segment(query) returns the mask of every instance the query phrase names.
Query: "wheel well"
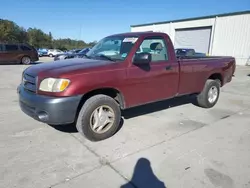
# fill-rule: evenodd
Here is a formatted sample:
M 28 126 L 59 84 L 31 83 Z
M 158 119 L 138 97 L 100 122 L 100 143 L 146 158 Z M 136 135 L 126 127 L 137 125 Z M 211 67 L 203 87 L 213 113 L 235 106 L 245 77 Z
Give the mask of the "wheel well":
M 217 73 L 213 74 L 207 79 L 217 80 L 221 81 L 220 82 L 221 87 L 223 84 L 222 75 L 220 73 Z
M 29 57 L 30 59 L 30 56 L 28 55 L 24 55 L 20 58 L 22 59 L 24 57 Z
M 113 88 L 100 88 L 102 89 L 97 89 L 89 92 L 85 94 L 84 95 L 81 100 L 78 106 L 76 115 L 75 119 L 77 118 L 79 113 L 81 109 L 81 108 L 86 101 L 87 100 L 93 96 L 95 95 L 102 94 L 112 97 L 119 104 L 121 109 L 123 109 L 125 108 L 125 104 L 123 96 L 119 91 Z
M 89 92 L 84 95 L 82 99 L 84 102 L 89 98 L 95 95 L 99 94 L 103 94 L 111 97 L 116 100 L 121 107 L 122 108 L 124 107 L 124 103 L 122 94 L 117 90 L 112 88 L 103 88 L 101 89 L 97 89 Z

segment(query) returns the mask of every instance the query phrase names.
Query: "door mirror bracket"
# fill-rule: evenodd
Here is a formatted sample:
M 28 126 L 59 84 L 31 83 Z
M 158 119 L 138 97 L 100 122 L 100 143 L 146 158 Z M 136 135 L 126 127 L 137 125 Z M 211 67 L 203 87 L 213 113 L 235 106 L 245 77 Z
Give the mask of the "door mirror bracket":
M 152 60 L 152 57 L 150 53 L 142 52 L 143 53 L 138 53 L 134 55 L 133 62 L 133 64 L 138 65 L 149 65 Z

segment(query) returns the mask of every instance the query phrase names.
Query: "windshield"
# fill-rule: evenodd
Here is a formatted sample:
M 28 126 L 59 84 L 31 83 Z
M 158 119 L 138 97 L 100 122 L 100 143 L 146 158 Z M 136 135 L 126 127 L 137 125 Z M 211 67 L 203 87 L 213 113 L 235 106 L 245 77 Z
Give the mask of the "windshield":
M 139 37 L 135 37 L 115 36 L 110 36 L 112 37 L 107 37 L 98 42 L 86 55 L 90 58 L 105 58 L 114 61 L 120 60 L 124 60 L 127 56 L 134 45 L 138 38 Z

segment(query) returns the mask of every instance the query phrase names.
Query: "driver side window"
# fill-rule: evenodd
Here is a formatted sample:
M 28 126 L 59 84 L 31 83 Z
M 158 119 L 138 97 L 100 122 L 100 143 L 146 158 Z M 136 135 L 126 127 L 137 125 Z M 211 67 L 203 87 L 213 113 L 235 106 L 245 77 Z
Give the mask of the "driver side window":
M 136 53 L 140 53 L 145 52 L 150 53 L 152 56 L 152 62 L 165 61 L 169 60 L 168 59 L 167 49 L 165 43 L 163 39 L 154 39 L 146 38 L 141 44 L 139 48 Z

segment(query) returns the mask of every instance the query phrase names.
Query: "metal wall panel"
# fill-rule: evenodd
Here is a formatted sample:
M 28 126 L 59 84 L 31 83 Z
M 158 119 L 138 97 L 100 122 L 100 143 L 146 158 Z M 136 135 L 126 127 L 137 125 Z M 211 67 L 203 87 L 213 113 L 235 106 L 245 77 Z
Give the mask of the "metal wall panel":
M 239 65 L 246 65 L 250 56 L 250 14 L 246 14 L 244 15 L 240 15 L 224 17 L 218 17 L 216 21 L 215 31 L 214 38 L 212 44 L 212 49 L 211 54 L 214 55 L 219 55 L 234 56 L 236 59 L 236 63 Z
M 131 32 L 140 32 L 149 31 L 153 31 L 153 25 L 148 25 L 150 26 L 135 27 L 132 27 L 131 30 Z
M 166 24 L 162 24 L 154 25 L 154 30 L 152 31 L 157 32 L 162 32 L 168 34 L 172 41 L 173 41 L 172 34 L 172 28 L 171 30 L 172 23 L 168 23 Z
M 131 31 L 133 32 L 140 31 L 146 31 L 151 29 L 152 30 L 156 32 L 162 32 L 167 33 L 170 37 L 174 45 L 175 43 L 175 30 L 186 28 L 198 27 L 202 27 L 213 26 L 215 18 L 206 18 L 208 19 L 196 20 L 192 20 L 179 22 L 159 24 L 145 26 L 131 27 Z M 211 32 L 211 36 L 213 36 L 213 29 Z
M 199 27 L 204 27 L 208 26 L 212 27 L 211 34 L 209 54 L 211 55 L 234 56 L 236 60 L 237 65 L 243 65 L 250 64 L 250 13 L 246 14 L 230 15 L 227 16 L 210 18 L 195 20 L 191 20 L 171 23 L 150 25 L 147 26 L 131 27 L 131 31 L 158 31 L 167 33 L 170 37 L 174 45 L 175 43 L 175 30 L 186 28 Z

